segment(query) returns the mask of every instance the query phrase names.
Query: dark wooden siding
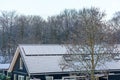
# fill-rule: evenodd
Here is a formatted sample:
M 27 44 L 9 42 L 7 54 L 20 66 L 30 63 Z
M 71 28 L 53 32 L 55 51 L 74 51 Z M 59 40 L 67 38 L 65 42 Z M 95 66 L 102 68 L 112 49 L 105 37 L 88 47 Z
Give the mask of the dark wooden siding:
M 116 74 L 114 75 L 110 75 L 108 76 L 108 80 L 120 80 L 120 74 Z
M 14 67 L 12 73 L 12 80 L 14 80 L 13 77 L 14 79 L 14 74 L 16 74 L 17 80 L 18 80 L 18 75 L 20 75 L 24 76 L 24 80 L 26 80 L 26 76 L 28 76 L 28 74 L 26 68 L 23 61 L 23 69 L 20 69 L 20 57 L 21 59 L 20 53 L 17 59 Z
M 50 75 L 31 75 L 31 78 L 37 78 L 42 80 L 46 80 L 46 76 L 52 76 L 54 80 L 55 79 L 62 79 L 62 77 L 67 76 L 69 76 L 69 74 L 52 74 Z

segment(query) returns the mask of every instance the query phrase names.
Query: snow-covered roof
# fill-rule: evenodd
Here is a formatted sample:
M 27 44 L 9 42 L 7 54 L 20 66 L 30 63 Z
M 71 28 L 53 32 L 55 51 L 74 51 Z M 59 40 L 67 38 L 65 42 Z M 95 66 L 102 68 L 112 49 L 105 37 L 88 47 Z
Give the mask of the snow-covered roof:
M 60 65 L 59 65 L 62 58 L 63 53 L 64 54 L 66 54 L 67 51 L 65 47 L 66 46 L 58 45 L 21 45 L 19 46 L 23 57 L 28 69 L 30 73 L 39 73 L 54 72 L 62 72 L 62 69 L 60 67 Z M 70 68 L 69 70 L 67 69 L 66 71 L 70 71 Z
M 23 62 L 24 60 L 25 66 L 27 69 L 27 70 L 30 74 L 35 73 L 40 73 L 55 72 L 59 72 L 73 71 L 75 70 L 68 68 L 70 69 L 65 69 L 62 71 L 62 68 L 61 70 L 59 63 L 60 65 L 60 62 L 62 59 L 63 54 L 66 54 L 67 52 L 67 48 L 65 46 L 61 45 L 53 45 L 48 44 L 43 45 L 19 45 L 14 56 L 13 60 L 9 69 L 10 72 L 12 70 L 18 55 L 20 52 L 20 54 L 22 57 Z M 105 66 L 100 69 L 120 69 L 120 61 L 116 62 L 117 61 L 111 61 L 113 62 L 108 62 L 107 61 L 106 66 Z
M 100 66 L 100 69 L 104 70 L 115 69 L 120 69 L 120 60 L 116 61 L 113 61 L 107 62 L 102 66 Z
M 49 54 L 47 55 L 52 54 L 65 54 L 66 53 L 66 49 L 65 46 L 59 45 L 52 45 L 48 44 L 50 45 L 21 45 L 19 46 L 22 51 L 23 51 L 25 55 L 40 55 Z
M 0 70 L 7 70 L 8 69 L 10 64 L 0 64 Z
M 65 46 L 61 45 L 53 45 L 47 44 L 49 45 L 19 45 L 19 47 L 17 49 L 12 62 L 11 64 L 15 64 L 15 60 L 16 60 L 19 53 L 20 53 L 20 54 L 22 57 L 22 59 L 24 62 L 28 72 L 31 73 L 39 73 L 54 72 L 74 71 L 71 69 L 67 69 L 63 71 L 62 70 L 60 67 L 60 62 L 62 59 L 63 54 L 66 54 L 67 52 L 67 48 L 66 50 Z M 11 65 L 9 69 L 9 71 L 11 71 L 13 67 L 13 65 Z

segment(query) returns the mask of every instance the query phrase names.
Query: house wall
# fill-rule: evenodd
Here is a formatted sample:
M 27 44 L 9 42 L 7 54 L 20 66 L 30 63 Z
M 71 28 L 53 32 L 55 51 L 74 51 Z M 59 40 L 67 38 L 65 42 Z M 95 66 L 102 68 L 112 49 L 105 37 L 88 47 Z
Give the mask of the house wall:
M 26 76 L 28 76 L 28 74 L 23 61 L 23 69 L 20 69 L 20 57 L 21 59 L 20 53 L 19 55 L 16 62 L 12 72 L 12 75 L 11 80 L 14 80 L 14 74 L 16 74 L 16 80 L 18 80 L 18 77 L 19 75 L 24 76 L 24 80 L 26 80 Z
M 108 76 L 108 80 L 120 80 L 120 74 L 116 74 L 114 75 L 110 75 Z
M 46 80 L 46 76 L 52 76 L 54 80 L 55 79 L 62 79 L 62 77 L 69 76 L 69 72 L 68 74 L 53 74 L 49 75 L 45 74 L 46 75 L 31 75 L 31 79 L 37 78 L 41 80 Z

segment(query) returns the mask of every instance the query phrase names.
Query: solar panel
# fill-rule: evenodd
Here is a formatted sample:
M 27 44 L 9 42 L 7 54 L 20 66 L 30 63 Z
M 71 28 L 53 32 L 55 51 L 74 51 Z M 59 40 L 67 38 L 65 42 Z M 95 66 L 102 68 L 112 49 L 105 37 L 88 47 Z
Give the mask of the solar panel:
M 20 47 L 23 51 L 26 56 L 45 56 L 46 55 L 48 56 L 55 55 L 53 56 L 58 55 L 56 56 L 66 54 L 67 51 L 65 47 L 60 45 L 21 45 Z

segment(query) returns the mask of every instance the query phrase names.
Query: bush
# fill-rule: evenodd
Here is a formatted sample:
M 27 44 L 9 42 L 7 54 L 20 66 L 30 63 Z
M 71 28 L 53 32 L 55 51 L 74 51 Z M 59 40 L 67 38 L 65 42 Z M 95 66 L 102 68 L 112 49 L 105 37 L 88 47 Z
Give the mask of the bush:
M 0 74 L 0 80 L 6 80 L 6 76 L 4 74 Z
M 10 80 L 10 77 L 9 76 L 5 76 L 5 75 L 0 73 L 0 80 Z
M 6 80 L 10 80 L 10 77 L 8 76 L 6 76 Z

